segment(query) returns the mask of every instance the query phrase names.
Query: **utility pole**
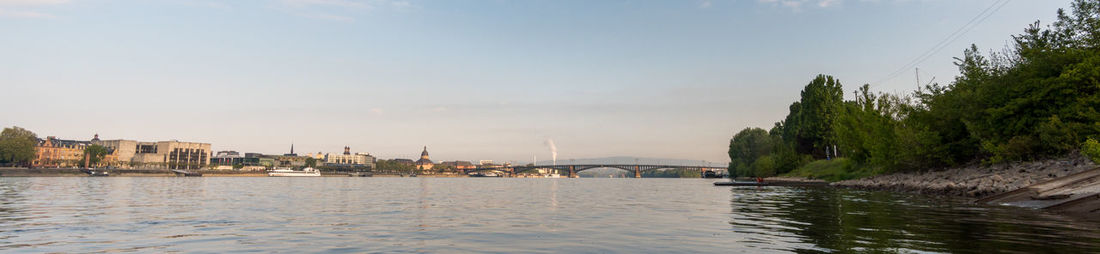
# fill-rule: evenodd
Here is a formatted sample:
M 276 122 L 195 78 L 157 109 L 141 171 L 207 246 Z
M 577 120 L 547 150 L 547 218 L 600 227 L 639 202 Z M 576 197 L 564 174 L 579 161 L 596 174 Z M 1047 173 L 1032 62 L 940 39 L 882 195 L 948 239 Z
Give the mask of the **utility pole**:
M 919 68 L 915 68 L 915 72 L 917 87 L 919 89 L 921 85 L 920 79 L 919 76 Z

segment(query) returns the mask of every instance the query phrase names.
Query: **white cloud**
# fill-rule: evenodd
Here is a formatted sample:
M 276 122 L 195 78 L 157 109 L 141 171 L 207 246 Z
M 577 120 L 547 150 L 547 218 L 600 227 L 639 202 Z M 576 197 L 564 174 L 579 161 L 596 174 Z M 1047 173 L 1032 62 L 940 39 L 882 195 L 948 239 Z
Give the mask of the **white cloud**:
M 700 1 L 699 6 L 701 8 L 710 8 L 712 6 L 712 2 L 709 0 L 705 0 L 701 2 Z
M 293 15 L 310 18 L 337 21 L 354 21 L 356 16 L 368 11 L 380 9 L 388 9 L 401 10 L 415 7 L 412 3 L 406 0 L 277 0 L 276 8 L 284 11 Z
M 0 0 L 0 5 L 9 6 L 24 6 L 45 5 L 49 5 L 64 4 L 70 2 L 69 0 Z
M 782 7 L 794 10 L 799 11 L 803 9 L 803 7 L 808 7 L 815 6 L 821 8 L 828 8 L 836 6 L 841 4 L 843 0 L 758 0 L 759 3 Z
M 320 13 L 298 12 L 292 12 L 293 15 L 308 18 L 325 20 L 336 21 L 343 21 L 347 22 L 354 21 L 354 18 L 349 16 L 345 16 L 327 13 Z
M 50 5 L 56 5 L 69 3 L 69 0 L 0 0 L 0 7 L 5 7 L 0 9 L 0 17 L 17 18 L 51 18 L 55 17 L 54 15 L 35 10 L 35 7 Z
M 370 6 L 365 2 L 346 0 L 281 0 L 285 5 L 302 7 L 307 6 L 314 6 L 312 5 L 325 6 L 347 7 L 356 8 L 364 8 Z
M 48 14 L 39 12 L 31 11 L 26 11 L 8 10 L 0 9 L 0 17 L 23 18 L 52 18 L 55 16 Z

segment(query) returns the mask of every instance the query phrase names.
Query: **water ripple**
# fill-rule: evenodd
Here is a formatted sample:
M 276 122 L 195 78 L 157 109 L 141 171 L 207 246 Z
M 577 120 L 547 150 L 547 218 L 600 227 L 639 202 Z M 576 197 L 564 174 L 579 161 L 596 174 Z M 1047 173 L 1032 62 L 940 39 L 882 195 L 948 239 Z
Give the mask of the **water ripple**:
M 658 253 L 731 252 L 754 253 L 797 252 L 972 252 L 986 250 L 1030 252 L 1097 252 L 1098 225 L 1038 211 L 969 205 L 966 201 L 887 193 L 814 188 L 753 187 L 741 188 L 712 187 L 709 180 L 691 179 L 486 179 L 386 178 L 209 178 L 141 177 L 75 178 L 0 178 L 0 252 L 188 252 L 211 253 L 238 252 L 388 252 L 592 253 L 619 252 Z

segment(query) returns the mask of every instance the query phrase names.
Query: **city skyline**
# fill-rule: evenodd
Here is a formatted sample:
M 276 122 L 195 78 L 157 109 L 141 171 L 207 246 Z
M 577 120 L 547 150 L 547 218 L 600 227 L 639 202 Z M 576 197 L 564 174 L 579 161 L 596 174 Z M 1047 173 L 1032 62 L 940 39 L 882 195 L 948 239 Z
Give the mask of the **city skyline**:
M 0 98 L 0 126 L 21 126 L 44 136 L 86 140 L 98 132 L 103 139 L 178 140 L 212 143 L 213 149 L 282 154 L 294 143 L 298 152 L 337 152 L 345 146 L 383 158 L 414 158 L 425 145 L 441 160 L 529 161 L 532 156 L 549 158 L 548 138 L 555 141 L 561 159 L 624 156 L 727 161 L 726 148 L 733 133 L 745 127 L 769 128 L 798 96 L 798 91 L 818 73 L 834 75 L 844 83 L 846 96 L 859 85 L 870 82 L 876 91 L 904 93 L 916 88 L 913 70 L 903 68 L 998 1 L 715 1 L 621 2 L 451 1 L 109 1 L 0 1 L 0 30 L 12 36 L 0 44 L 0 82 L 7 91 Z M 983 51 L 999 50 L 1026 25 L 1040 19 L 1044 25 L 1054 21 L 1054 9 L 1067 7 L 1064 1 L 1012 1 L 920 63 L 921 80 L 948 83 L 956 73 L 952 61 L 972 42 Z

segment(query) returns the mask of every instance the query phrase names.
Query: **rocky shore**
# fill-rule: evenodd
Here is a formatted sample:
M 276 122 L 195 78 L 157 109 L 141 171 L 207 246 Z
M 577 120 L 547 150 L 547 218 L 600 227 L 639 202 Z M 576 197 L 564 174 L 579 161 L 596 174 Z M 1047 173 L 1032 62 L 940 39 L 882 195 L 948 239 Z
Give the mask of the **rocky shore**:
M 862 189 L 898 191 L 928 194 L 947 195 L 980 198 L 991 195 L 1014 190 L 1045 181 L 1096 168 L 1099 166 L 1082 155 L 1076 153 L 1062 158 L 1032 162 L 990 165 L 980 165 L 942 170 L 882 175 L 868 178 L 835 182 L 832 186 Z

